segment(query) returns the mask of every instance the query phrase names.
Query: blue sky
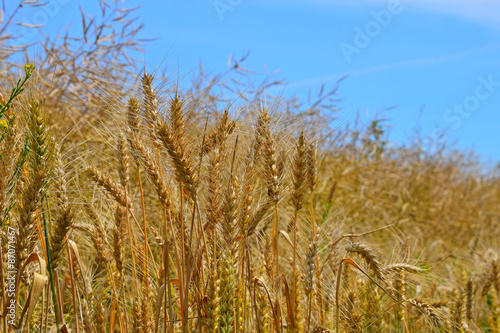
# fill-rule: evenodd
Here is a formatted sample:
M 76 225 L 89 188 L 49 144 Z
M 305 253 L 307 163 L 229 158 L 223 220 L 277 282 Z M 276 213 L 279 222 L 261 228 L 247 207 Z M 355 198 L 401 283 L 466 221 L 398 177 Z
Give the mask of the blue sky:
M 138 11 L 145 26 L 141 38 L 158 38 L 149 44 L 143 57 L 150 69 L 161 64 L 187 74 L 203 61 L 204 69 L 214 73 L 226 70 L 229 54 L 238 57 L 251 51 L 245 67 L 260 73 L 280 71 L 276 77 L 285 79 L 289 83 L 282 93 L 286 96 L 294 94 L 304 97 L 310 89 L 318 89 L 323 82 L 328 88 L 344 75 L 350 76 L 340 85 L 339 126 L 354 119 L 360 111 L 367 120 L 377 113 L 388 119 L 391 126 L 390 139 L 399 142 L 407 142 L 417 125 L 424 136 L 446 134 L 447 141 L 458 141 L 457 148 L 474 149 L 486 160 L 500 161 L 500 30 L 500 0 L 389 0 L 328 1 L 324 0 L 301 1 L 297 0 L 207 0 L 161 1 L 146 1 Z M 50 34 L 60 31 L 73 20 L 75 27 L 80 27 L 79 2 L 74 0 L 50 0 L 57 5 L 43 31 Z M 32 11 L 23 18 L 30 23 L 38 23 Z M 99 7 L 80 1 L 86 10 L 94 11 Z M 133 6 L 141 2 L 126 0 L 126 4 Z

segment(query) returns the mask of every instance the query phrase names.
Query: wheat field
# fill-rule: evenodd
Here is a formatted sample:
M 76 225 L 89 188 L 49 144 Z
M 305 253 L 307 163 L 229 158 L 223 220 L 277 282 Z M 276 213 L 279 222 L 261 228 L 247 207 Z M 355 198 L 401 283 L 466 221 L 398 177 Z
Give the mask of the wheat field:
M 339 126 L 334 119 L 338 85 L 309 103 L 270 94 L 269 89 L 281 83 L 230 86 L 226 83 L 246 71 L 238 61 L 224 74 L 212 76 L 201 71 L 188 86 L 180 85 L 177 75 L 162 71 L 145 72 L 138 60 L 130 56 L 143 45 L 127 21 L 109 23 L 105 12 L 87 25 L 84 36 L 44 41 L 40 55 L 19 60 L 28 46 L 9 46 L 14 38 L 0 29 L 0 222 L 0 328 L 2 332 L 223 332 L 500 332 L 500 277 L 498 240 L 500 235 L 500 180 L 495 172 L 481 173 L 481 162 L 472 154 L 465 154 L 440 141 L 427 148 L 422 138 L 407 146 L 388 142 L 384 119 Z

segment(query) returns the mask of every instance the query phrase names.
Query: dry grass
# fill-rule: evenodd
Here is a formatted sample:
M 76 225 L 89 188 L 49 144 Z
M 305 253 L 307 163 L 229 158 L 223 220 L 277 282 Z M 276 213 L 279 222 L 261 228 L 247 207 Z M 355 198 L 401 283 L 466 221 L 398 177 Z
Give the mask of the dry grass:
M 149 72 L 136 78 L 133 59 L 123 57 L 140 45 L 128 23 L 114 45 L 97 38 L 91 49 L 86 47 L 91 28 L 76 43 L 57 46 L 47 39 L 33 77 L 29 66 L 20 74 L 14 69 L 18 64 L 9 60 L 17 51 L 6 47 L 3 51 L 0 123 L 0 151 L 1 281 L 0 328 L 3 332 L 22 331 L 127 332 L 429 332 L 499 332 L 500 271 L 498 266 L 500 206 L 499 175 L 478 173 L 478 161 L 439 144 L 428 150 L 419 145 L 405 147 L 387 144 L 379 119 L 368 125 L 356 124 L 331 132 L 332 119 L 323 113 L 337 89 L 321 95 L 309 106 L 267 95 L 265 87 L 245 87 L 230 104 L 219 91 L 234 96 L 222 80 L 240 73 L 240 65 L 219 77 L 207 77 L 202 71 L 191 87 L 182 90 L 161 74 L 156 80 Z M 106 21 L 95 20 L 91 25 L 106 32 Z M 7 108 L 12 88 L 25 85 L 26 91 L 18 90 Z M 117 53 L 125 63 L 109 63 L 109 56 Z M 23 74 L 27 80 L 16 87 L 14 78 Z

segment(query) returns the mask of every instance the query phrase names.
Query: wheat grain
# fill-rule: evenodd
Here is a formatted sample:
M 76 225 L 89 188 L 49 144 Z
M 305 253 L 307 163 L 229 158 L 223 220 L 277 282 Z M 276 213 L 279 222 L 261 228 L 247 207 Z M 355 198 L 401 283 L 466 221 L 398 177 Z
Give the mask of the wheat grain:
M 416 308 L 418 309 L 428 316 L 435 327 L 439 328 L 442 327 L 442 321 L 434 310 L 429 304 L 418 298 L 414 298 L 412 299 L 408 299 L 407 301 Z
M 356 242 L 346 246 L 346 250 L 349 252 L 357 253 L 364 258 L 367 263 L 374 273 L 379 279 L 384 280 L 384 276 L 382 272 L 382 266 L 374 254 L 373 250 L 368 247 L 367 245 Z

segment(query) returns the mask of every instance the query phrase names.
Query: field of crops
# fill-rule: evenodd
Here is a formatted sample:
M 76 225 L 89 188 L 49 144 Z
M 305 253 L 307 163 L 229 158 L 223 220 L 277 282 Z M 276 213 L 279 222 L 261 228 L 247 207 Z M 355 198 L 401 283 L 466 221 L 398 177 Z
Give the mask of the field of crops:
M 225 74 L 211 76 L 199 70 L 188 87 L 180 86 L 174 73 L 147 73 L 132 56 L 142 45 L 126 21 L 109 23 L 104 12 L 89 23 L 84 35 L 45 40 L 37 57 L 20 60 L 27 46 L 13 46 L 16 37 L 8 34 L 8 21 L 0 32 L 0 332 L 257 332 L 500 332 L 500 276 L 498 239 L 500 235 L 500 180 L 497 174 L 481 172 L 481 164 L 473 155 L 454 150 L 444 142 L 431 142 L 417 136 L 411 146 L 387 141 L 387 123 L 383 119 L 344 125 L 334 119 L 339 85 L 308 102 L 275 96 L 269 91 L 280 82 L 255 87 L 227 85 L 247 70 L 236 60 Z

